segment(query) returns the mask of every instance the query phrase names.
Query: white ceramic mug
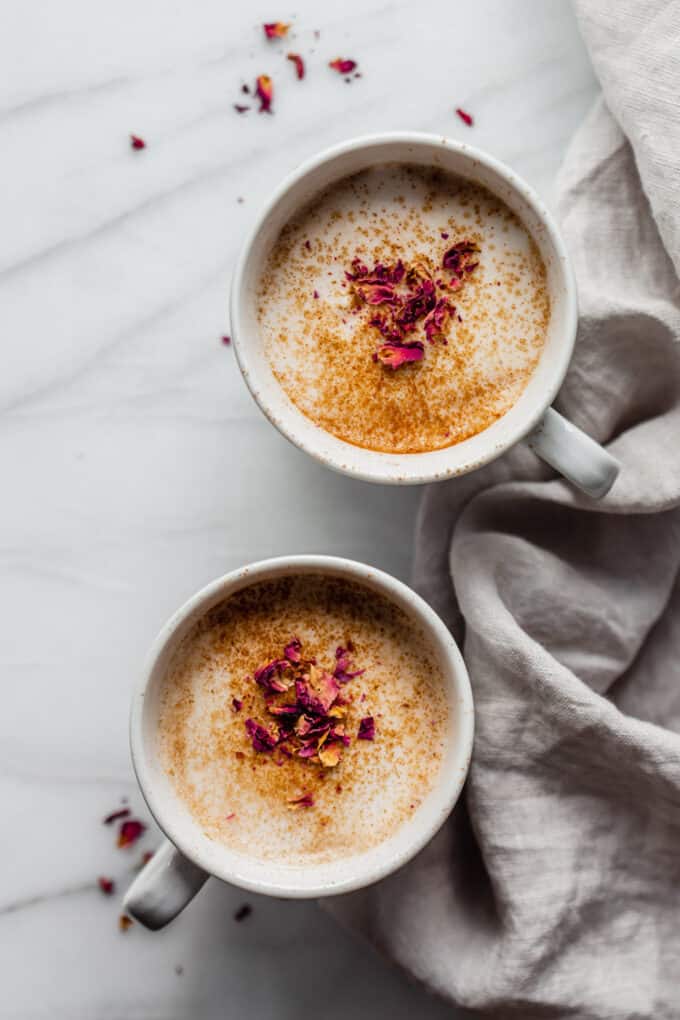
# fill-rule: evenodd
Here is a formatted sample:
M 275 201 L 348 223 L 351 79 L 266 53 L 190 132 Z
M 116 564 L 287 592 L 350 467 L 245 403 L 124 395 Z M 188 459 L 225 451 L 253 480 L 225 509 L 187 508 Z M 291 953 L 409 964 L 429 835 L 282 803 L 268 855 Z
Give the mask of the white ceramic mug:
M 237 359 L 250 391 L 267 418 L 293 443 L 329 467 L 366 480 L 384 483 L 425 483 L 460 475 L 488 463 L 520 440 L 526 440 L 534 451 L 572 482 L 593 497 L 600 498 L 609 491 L 619 471 L 619 463 L 597 443 L 550 407 L 564 379 L 574 347 L 578 314 L 575 282 L 567 251 L 553 219 L 534 191 L 504 164 L 463 143 L 432 135 L 400 132 L 356 138 L 332 148 L 302 164 L 282 183 L 258 218 L 238 260 L 233 279 L 231 298 L 231 327 Z M 414 454 L 392 454 L 356 447 L 326 432 L 301 413 L 278 383 L 266 358 L 256 318 L 256 286 L 263 263 L 286 222 L 324 188 L 346 176 L 385 162 L 414 163 L 447 170 L 477 182 L 502 199 L 521 219 L 536 242 L 546 266 L 551 305 L 550 323 L 540 362 L 520 398 L 506 414 L 481 433 L 446 449 Z
M 332 557 L 304 555 L 261 561 L 223 576 L 197 593 L 168 621 L 156 639 L 133 699 L 131 714 L 131 752 L 136 775 L 150 812 L 168 839 L 140 873 L 125 895 L 124 910 L 151 930 L 161 928 L 174 918 L 200 889 L 210 875 L 252 891 L 290 898 L 320 897 L 351 891 L 383 878 L 413 857 L 431 838 L 447 818 L 460 794 L 468 769 L 473 739 L 473 703 L 467 671 L 457 646 L 444 624 L 429 606 L 407 586 L 380 570 L 349 560 Z M 349 579 L 385 596 L 419 625 L 440 666 L 451 708 L 447 748 L 437 782 L 418 809 L 391 837 L 370 850 L 318 865 L 269 862 L 243 855 L 210 838 L 200 828 L 174 790 L 158 759 L 159 690 L 175 648 L 199 618 L 228 596 L 257 581 L 306 573 Z

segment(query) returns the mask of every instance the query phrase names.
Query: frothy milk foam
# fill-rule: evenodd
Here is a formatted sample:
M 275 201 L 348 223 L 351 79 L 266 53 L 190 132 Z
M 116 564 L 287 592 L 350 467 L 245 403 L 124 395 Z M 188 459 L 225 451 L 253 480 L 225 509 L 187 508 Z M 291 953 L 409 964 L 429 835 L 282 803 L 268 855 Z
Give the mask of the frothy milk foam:
M 159 758 L 177 793 L 207 836 L 251 857 L 295 864 L 316 863 L 369 849 L 392 835 L 418 808 L 434 786 L 443 759 L 450 712 L 440 669 L 419 626 L 383 597 L 353 583 L 313 574 L 259 583 L 229 598 L 195 625 L 176 651 L 162 686 L 158 738 Z M 262 688 L 252 680 L 254 670 L 277 655 L 294 634 L 301 640 L 304 656 L 315 657 L 320 667 L 333 667 L 337 645 L 351 645 L 353 666 L 364 671 L 341 688 L 347 703 L 346 731 L 351 739 L 338 766 L 329 768 L 278 752 L 255 752 L 244 725 L 249 716 L 270 726 Z M 360 720 L 369 715 L 375 719 L 375 740 L 356 739 Z M 311 792 L 314 806 L 292 810 L 289 800 Z M 244 703 L 235 711 L 233 698 Z
M 257 296 L 258 321 L 271 369 L 294 404 L 312 421 L 345 441 L 370 449 L 398 453 L 419 452 L 442 448 L 465 439 L 488 427 L 516 403 L 539 361 L 551 313 L 545 267 L 536 246 L 524 225 L 500 199 L 476 184 L 445 172 L 411 165 L 387 164 L 357 174 L 329 187 L 285 226 L 268 257 L 259 281 Z M 451 245 L 466 238 L 479 246 L 478 264 L 461 289 L 449 294 L 456 309 L 442 339 L 426 346 L 424 360 L 392 371 L 372 359 L 381 337 L 367 315 L 357 311 L 345 273 L 357 257 L 370 267 L 376 263 L 420 265 L 445 288 L 449 282 L 441 258 Z M 411 338 L 424 339 L 421 328 Z

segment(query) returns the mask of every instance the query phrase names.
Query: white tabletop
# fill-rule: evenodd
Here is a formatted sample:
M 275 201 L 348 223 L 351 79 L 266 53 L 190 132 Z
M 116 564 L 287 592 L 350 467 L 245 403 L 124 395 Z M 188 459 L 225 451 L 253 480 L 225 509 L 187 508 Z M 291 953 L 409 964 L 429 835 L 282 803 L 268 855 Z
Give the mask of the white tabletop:
M 125 796 L 142 812 L 129 761 L 126 724 L 130 689 L 146 649 L 163 620 L 191 593 L 216 575 L 252 559 L 300 551 L 335 553 L 365 560 L 408 579 L 417 489 L 383 489 L 333 475 L 292 448 L 260 416 L 240 378 L 232 351 L 223 345 L 230 271 L 245 228 L 276 182 L 303 158 L 350 135 L 393 128 L 430 130 L 466 139 L 510 163 L 548 198 L 564 148 L 597 91 L 567 0 L 479 0 L 469 5 L 440 0 L 347 0 L 340 6 L 302 0 L 292 9 L 210 0 L 120 0 L 116 2 L 15 0 L 6 11 L 0 46 L 2 164 L 0 274 L 3 364 L 0 385 L 3 706 L 0 715 L 2 814 L 0 913 L 3 1018 L 121 1020 L 296 1017 L 320 1010 L 326 1019 L 451 1015 L 333 923 L 316 905 L 264 900 L 212 882 L 181 918 L 162 934 L 117 931 L 118 903 L 97 891 L 95 876 L 109 873 L 123 889 L 140 852 L 119 852 L 99 819 Z M 275 78 L 274 116 L 234 113 L 241 83 L 265 71 Z M 295 37 L 284 45 L 264 42 L 260 23 L 294 15 Z M 363 77 L 347 84 L 325 66 L 335 56 L 358 59 Z M 299 84 L 283 55 L 292 48 L 308 58 L 308 77 Z M 247 900 L 254 913 L 238 925 L 232 911 Z M 130 151 L 130 131 L 146 138 L 146 151 Z M 460 105 L 475 115 L 469 129 L 453 113 Z

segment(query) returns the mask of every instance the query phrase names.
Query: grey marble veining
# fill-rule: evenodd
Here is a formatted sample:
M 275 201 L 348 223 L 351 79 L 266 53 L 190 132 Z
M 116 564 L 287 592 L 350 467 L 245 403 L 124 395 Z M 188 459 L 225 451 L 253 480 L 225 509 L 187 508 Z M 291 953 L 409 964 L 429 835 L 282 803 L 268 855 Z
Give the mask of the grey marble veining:
M 330 474 L 288 445 L 259 415 L 239 377 L 232 351 L 222 346 L 230 271 L 244 231 L 272 187 L 301 159 L 349 135 L 393 128 L 423 129 L 466 138 L 510 163 L 547 197 L 567 142 L 597 90 L 567 0 L 481 0 L 469 5 L 348 0 L 342 9 L 305 0 L 292 9 L 207 1 L 120 0 L 116 5 L 28 0 L 10 5 L 0 43 L 0 133 L 2 153 L 0 295 L 3 361 L 0 390 L 2 677 L 0 786 L 3 808 L 0 938 L 3 946 L 3 1017 L 104 1020 L 212 1020 L 219 1017 L 290 1018 L 321 1009 L 326 1018 L 450 1014 L 310 904 L 283 903 L 249 896 L 212 882 L 173 927 L 157 935 L 117 931 L 118 904 L 95 889 L 97 874 L 112 874 L 123 888 L 139 855 L 118 851 L 100 818 L 126 795 L 141 812 L 127 753 L 127 713 L 131 685 L 154 633 L 173 609 L 207 580 L 250 559 L 296 551 L 336 553 L 364 559 L 407 579 L 418 490 L 384 490 Z M 275 115 L 234 114 L 240 84 L 266 71 L 275 77 Z M 288 44 L 265 44 L 260 23 L 294 16 L 295 36 Z M 358 59 L 364 77 L 347 85 L 324 66 L 337 55 Z M 309 77 L 298 84 L 284 55 L 291 48 L 306 56 Z M 250 918 L 236 925 L 232 911 L 246 899 L 255 907 Z M 452 113 L 459 104 L 475 115 L 469 130 Z M 130 131 L 147 139 L 146 151 L 129 150 Z

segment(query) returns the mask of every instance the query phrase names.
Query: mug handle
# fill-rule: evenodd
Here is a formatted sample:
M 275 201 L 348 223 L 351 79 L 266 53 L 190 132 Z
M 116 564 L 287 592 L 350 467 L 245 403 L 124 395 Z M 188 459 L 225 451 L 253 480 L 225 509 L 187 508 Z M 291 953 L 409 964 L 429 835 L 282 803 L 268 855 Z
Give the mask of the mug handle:
M 127 891 L 123 901 L 123 911 L 151 930 L 158 930 L 174 919 L 200 890 L 209 876 L 186 857 L 167 839 L 135 879 Z
M 612 486 L 620 471 L 620 463 L 601 446 L 550 406 L 540 422 L 526 438 L 529 447 L 539 456 L 585 493 L 596 499 L 604 497 Z

